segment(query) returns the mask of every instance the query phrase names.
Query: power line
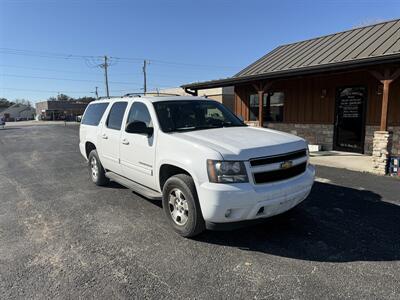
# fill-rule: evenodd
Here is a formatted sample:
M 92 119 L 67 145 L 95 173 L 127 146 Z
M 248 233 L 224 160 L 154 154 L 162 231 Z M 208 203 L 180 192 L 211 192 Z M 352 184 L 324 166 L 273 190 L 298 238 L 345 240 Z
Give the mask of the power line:
M 47 52 L 31 50 L 16 49 L 10 48 L 6 48 L 0 47 L 0 51 L 5 54 L 31 56 L 50 58 L 67 59 L 72 59 L 93 58 L 101 58 L 101 56 L 85 55 L 81 55 L 69 54 L 61 53 Z
M 56 93 L 71 94 L 88 94 L 95 93 L 97 92 L 83 91 L 77 91 L 57 90 L 45 90 L 29 89 L 25 89 L 9 87 L 0 87 L 0 90 L 4 90 L 21 91 L 25 92 L 44 93 L 53 93 L 58 94 Z M 121 90 L 114 90 L 114 92 L 121 93 L 126 93 L 134 91 L 135 90 L 129 89 L 125 89 Z M 155 91 L 157 88 L 154 88 Z M 96 97 L 98 96 L 96 93 Z M 137 90 L 138 92 L 140 91 L 138 90 Z M 149 89 L 152 90 L 153 90 L 153 89 Z
M 44 68 L 30 67 L 20 66 L 16 65 L 0 64 L 0 67 L 6 67 L 20 69 L 32 70 L 45 71 L 61 73 L 79 74 L 94 75 L 98 75 L 94 72 L 83 72 L 68 70 L 61 70 Z M 178 77 L 173 76 L 170 74 L 164 73 L 152 72 L 151 75 L 153 77 L 163 78 L 174 79 L 178 81 L 188 81 L 186 82 L 192 81 L 192 82 L 201 80 L 197 77 L 188 77 L 182 78 L 184 77 L 180 77 L 179 78 L 180 74 L 178 74 Z M 139 71 L 136 73 L 137 72 L 116 73 L 112 72 L 111 75 L 116 76 L 129 76 L 133 74 L 134 75 L 142 75 L 143 71 Z
M 77 79 L 67 78 L 66 78 L 44 77 L 40 76 L 16 75 L 18 74 L 1 74 L 1 76 L 8 77 L 27 78 L 39 79 L 48 80 L 53 80 L 68 81 L 87 82 L 93 82 L 102 83 L 102 81 L 94 80 Z M 138 83 L 124 82 L 110 81 L 109 83 L 117 84 L 121 84 L 132 85 L 140 86 L 142 85 Z
M 15 65 L 4 64 L 0 64 L 0 67 L 12 68 L 21 69 L 32 70 L 45 71 L 63 73 L 80 74 L 93 75 L 97 75 L 97 73 L 93 71 L 94 72 L 85 72 L 60 69 L 39 68 L 35 67 L 30 67 Z M 117 76 L 129 76 L 136 73 L 129 72 L 117 73 L 112 72 L 112 75 Z M 158 73 L 152 73 L 152 76 L 161 77 L 166 77 L 171 78 L 171 75 L 166 73 L 162 74 Z M 141 75 L 142 73 L 143 72 L 139 71 L 138 70 L 137 75 Z M 94 66 L 98 68 L 98 65 Z M 113 65 L 111 64 L 109 63 L 109 65 Z
M 83 72 L 67 70 L 54 69 L 42 68 L 31 67 L 12 65 L 4 64 L 0 64 L 1 67 L 14 68 L 19 69 L 36 70 L 40 71 L 59 72 L 64 73 L 83 74 L 89 74 L 94 75 L 97 73 L 93 72 Z
M 47 93 L 61 93 L 70 94 L 74 93 L 79 94 L 84 94 L 89 92 L 87 91 L 72 91 L 56 90 L 58 91 L 52 90 L 44 90 L 28 89 L 24 89 L 8 87 L 0 87 L 0 90 L 7 90 L 24 91 L 32 92 Z
M 48 58 L 54 58 L 66 60 L 79 59 L 86 59 L 87 61 L 94 60 L 98 60 L 102 58 L 102 56 L 88 55 L 81 55 L 61 53 L 45 52 L 42 51 L 26 50 L 0 47 L 0 53 L 14 55 L 34 56 Z M 190 67 L 213 68 L 225 68 L 236 69 L 241 67 L 235 66 L 211 65 L 203 64 L 196 64 L 183 62 L 171 61 L 155 59 L 148 59 L 157 64 L 162 64 L 179 66 Z M 110 59 L 115 59 L 121 61 L 135 62 L 139 63 L 144 60 L 144 58 L 126 57 L 119 57 L 111 56 Z

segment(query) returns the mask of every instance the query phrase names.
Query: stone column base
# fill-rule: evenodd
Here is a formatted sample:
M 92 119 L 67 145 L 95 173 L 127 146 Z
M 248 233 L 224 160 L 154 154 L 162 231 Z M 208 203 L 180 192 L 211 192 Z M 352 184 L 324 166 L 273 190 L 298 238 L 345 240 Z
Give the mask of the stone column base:
M 373 139 L 373 149 L 372 154 L 373 166 L 372 171 L 376 174 L 383 175 L 387 174 L 388 165 L 390 153 L 389 152 L 390 142 L 391 144 L 392 133 L 385 131 L 375 131 Z
M 259 121 L 245 121 L 245 122 L 248 126 L 255 127 L 259 127 L 260 125 Z

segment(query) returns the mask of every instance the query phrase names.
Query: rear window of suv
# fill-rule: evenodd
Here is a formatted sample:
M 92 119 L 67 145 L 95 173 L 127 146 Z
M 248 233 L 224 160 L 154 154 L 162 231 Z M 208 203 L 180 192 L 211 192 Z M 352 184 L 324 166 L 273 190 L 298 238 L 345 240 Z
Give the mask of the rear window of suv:
M 96 104 L 93 104 L 89 105 L 84 115 L 81 123 L 85 125 L 88 125 L 97 126 L 99 123 L 109 103 L 100 103 Z

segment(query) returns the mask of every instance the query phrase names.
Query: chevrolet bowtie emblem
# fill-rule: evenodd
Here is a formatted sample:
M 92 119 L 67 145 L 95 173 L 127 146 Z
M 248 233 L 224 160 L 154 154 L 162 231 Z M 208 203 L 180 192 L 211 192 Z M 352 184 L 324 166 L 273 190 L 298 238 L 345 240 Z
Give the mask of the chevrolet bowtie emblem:
M 293 162 L 289 160 L 289 161 L 282 162 L 280 166 L 282 170 L 283 169 L 287 169 L 292 167 L 293 166 Z

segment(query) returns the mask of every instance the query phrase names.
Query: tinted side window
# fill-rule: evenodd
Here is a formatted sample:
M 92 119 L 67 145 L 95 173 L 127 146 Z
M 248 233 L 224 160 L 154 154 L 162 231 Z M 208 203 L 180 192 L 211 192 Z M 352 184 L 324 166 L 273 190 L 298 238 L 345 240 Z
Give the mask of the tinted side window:
M 96 104 L 93 104 L 88 106 L 81 122 L 82 124 L 87 125 L 97 126 L 99 123 L 108 105 L 108 103 L 100 103 Z
M 127 106 L 127 102 L 117 102 L 115 103 L 114 103 L 111 109 L 107 119 L 106 126 L 111 129 L 120 130 L 122 122 L 123 117 Z
M 152 127 L 153 125 L 151 119 L 150 114 L 145 104 L 144 104 L 140 102 L 135 102 L 131 107 L 130 111 L 128 116 L 127 123 L 128 124 L 134 121 L 139 121 L 144 122 L 147 126 L 148 127 Z

